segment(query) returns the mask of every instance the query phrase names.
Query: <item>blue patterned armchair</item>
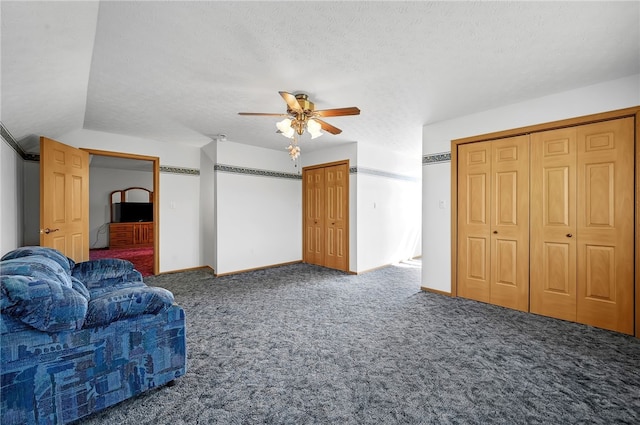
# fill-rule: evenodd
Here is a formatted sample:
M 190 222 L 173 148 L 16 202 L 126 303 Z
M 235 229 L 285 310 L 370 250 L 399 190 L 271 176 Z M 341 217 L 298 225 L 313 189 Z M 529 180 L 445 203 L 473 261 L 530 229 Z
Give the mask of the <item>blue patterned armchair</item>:
M 57 250 L 41 247 L 23 247 L 8 253 L 0 259 L 0 326 L 1 408 L 0 424 L 64 424 L 78 419 L 148 390 L 171 382 L 186 373 L 186 348 L 185 315 L 183 309 L 174 303 L 173 295 L 165 289 L 150 287 L 143 282 L 141 275 L 129 261 L 114 259 L 95 260 L 76 264 Z

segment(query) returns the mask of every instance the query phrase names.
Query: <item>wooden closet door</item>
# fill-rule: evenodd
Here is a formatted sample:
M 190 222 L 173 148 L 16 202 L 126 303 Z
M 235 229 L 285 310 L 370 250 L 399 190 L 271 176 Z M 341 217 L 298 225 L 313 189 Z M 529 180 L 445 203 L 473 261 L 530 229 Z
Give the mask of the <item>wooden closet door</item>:
M 531 226 L 530 237 L 531 243 L 530 254 L 530 312 L 571 321 L 576 321 L 576 144 L 576 128 L 568 128 L 531 134 L 531 189 L 530 216 Z
M 481 142 L 458 146 L 458 275 L 458 294 L 463 297 L 485 302 L 490 302 L 490 242 L 491 146 L 491 142 Z
M 341 164 L 324 168 L 325 174 L 325 259 L 324 263 L 326 267 L 347 271 L 347 251 L 348 193 L 348 184 L 349 172 L 347 164 Z
M 491 142 L 491 213 L 490 288 L 490 302 L 494 304 L 523 311 L 529 311 L 529 137 L 525 135 Z
M 578 166 L 577 203 L 578 207 L 577 224 L 577 295 L 577 322 L 630 334 L 634 331 L 634 175 L 634 118 L 625 118 L 577 127 Z
M 318 169 L 304 170 L 303 175 L 305 191 L 304 190 L 305 215 L 304 220 L 305 242 L 303 260 L 307 263 L 319 265 L 324 265 L 324 237 L 323 233 L 325 216 L 324 211 L 325 207 L 324 202 L 324 169 Z

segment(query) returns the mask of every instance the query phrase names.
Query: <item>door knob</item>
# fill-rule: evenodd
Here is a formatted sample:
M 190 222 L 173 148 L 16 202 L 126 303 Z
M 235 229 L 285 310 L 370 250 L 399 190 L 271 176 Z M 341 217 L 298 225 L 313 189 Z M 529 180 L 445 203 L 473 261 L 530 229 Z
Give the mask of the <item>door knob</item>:
M 498 234 L 498 232 L 499 231 L 495 230 L 494 229 L 493 234 Z
M 567 233 L 566 236 L 566 237 L 571 238 L 573 235 L 571 233 Z
M 61 230 L 59 228 L 53 229 L 47 228 L 45 229 L 41 229 L 40 232 L 42 234 L 47 234 Z

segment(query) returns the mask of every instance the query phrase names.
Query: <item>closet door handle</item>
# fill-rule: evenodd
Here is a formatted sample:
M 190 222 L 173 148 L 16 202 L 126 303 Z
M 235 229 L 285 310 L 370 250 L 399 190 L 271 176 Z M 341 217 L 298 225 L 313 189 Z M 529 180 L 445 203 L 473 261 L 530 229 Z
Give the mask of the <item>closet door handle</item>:
M 493 234 L 498 234 L 498 232 L 499 231 L 495 230 L 494 229 Z
M 571 238 L 573 235 L 571 233 L 567 233 L 566 236 L 566 237 Z

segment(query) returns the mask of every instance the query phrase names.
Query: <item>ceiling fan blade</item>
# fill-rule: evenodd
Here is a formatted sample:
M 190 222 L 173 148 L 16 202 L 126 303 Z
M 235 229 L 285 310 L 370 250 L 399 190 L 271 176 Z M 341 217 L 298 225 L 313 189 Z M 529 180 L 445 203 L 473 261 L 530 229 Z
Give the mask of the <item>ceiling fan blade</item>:
M 239 115 L 261 116 L 288 116 L 288 114 L 276 113 L 258 113 L 244 112 L 240 112 Z
M 343 131 L 342 130 L 322 120 L 316 118 L 315 121 L 316 121 L 320 124 L 322 129 L 330 133 L 335 135 L 339 134 Z
M 340 108 L 321 110 L 315 110 L 314 113 L 315 116 L 326 117 L 344 116 L 353 115 L 360 115 L 360 110 L 356 107 L 349 107 L 345 108 Z
M 283 98 L 284 99 L 291 110 L 297 112 L 302 112 L 302 109 L 298 101 L 295 96 L 287 92 L 281 91 L 279 93 Z

